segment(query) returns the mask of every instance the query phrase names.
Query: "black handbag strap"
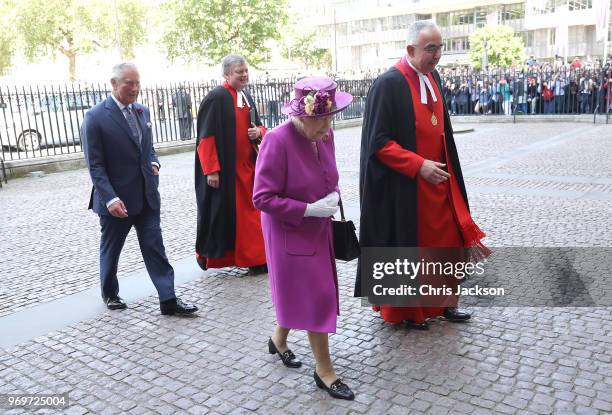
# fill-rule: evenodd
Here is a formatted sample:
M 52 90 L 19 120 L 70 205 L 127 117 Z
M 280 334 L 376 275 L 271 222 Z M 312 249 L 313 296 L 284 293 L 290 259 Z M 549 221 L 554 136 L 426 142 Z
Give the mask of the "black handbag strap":
M 346 221 L 345 218 L 343 206 L 341 197 L 339 197 L 339 205 L 341 216 L 341 221 L 344 222 Z

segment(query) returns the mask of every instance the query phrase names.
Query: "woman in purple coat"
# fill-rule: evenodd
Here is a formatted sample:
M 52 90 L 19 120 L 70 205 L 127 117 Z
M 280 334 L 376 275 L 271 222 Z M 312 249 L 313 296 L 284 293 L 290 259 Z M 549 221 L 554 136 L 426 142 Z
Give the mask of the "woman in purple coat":
M 336 375 L 329 353 L 328 334 L 336 332 L 336 321 L 339 311 L 337 278 L 333 246 L 331 216 L 338 211 L 338 173 L 335 160 L 333 134 L 331 127 L 332 115 L 346 108 L 352 100 L 351 94 L 336 91 L 336 84 L 332 79 L 321 77 L 309 77 L 295 83 L 295 98 L 281 110 L 292 118 L 269 132 L 261 147 L 256 166 L 253 201 L 256 208 L 262 211 L 261 218 L 269 273 L 271 298 L 276 310 L 277 326 L 268 343 L 270 354 L 278 354 L 287 367 L 301 367 L 300 363 L 286 344 L 290 329 L 306 330 L 316 362 L 314 377 L 316 384 L 335 398 L 354 400 L 354 393 Z

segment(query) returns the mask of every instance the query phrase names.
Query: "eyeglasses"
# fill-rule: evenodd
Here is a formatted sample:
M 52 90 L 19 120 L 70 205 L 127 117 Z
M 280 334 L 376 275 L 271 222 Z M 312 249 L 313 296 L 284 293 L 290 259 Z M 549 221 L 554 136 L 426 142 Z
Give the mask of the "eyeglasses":
M 433 45 L 428 45 L 424 47 L 421 47 L 417 45 L 411 45 L 416 48 L 418 47 L 422 49 L 426 52 L 430 54 L 434 54 L 438 52 L 438 50 L 442 51 L 444 48 L 444 44 L 441 44 L 437 46 L 432 44 Z

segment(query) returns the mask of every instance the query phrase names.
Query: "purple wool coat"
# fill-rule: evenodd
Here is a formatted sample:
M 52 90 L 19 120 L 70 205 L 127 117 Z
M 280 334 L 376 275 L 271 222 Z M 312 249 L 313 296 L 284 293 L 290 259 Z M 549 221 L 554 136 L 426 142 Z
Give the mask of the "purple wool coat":
M 317 141 L 318 158 L 308 140 L 297 132 L 290 120 L 267 133 L 262 143 L 256 166 L 253 200 L 255 207 L 261 211 L 261 221 L 265 245 L 269 276 L 271 299 L 275 307 L 278 324 L 282 327 L 324 333 L 335 333 L 336 321 L 339 311 L 337 278 L 333 247 L 331 218 L 304 217 L 307 203 L 312 203 L 338 189 L 338 173 L 335 159 L 333 133 L 330 128 L 328 141 Z

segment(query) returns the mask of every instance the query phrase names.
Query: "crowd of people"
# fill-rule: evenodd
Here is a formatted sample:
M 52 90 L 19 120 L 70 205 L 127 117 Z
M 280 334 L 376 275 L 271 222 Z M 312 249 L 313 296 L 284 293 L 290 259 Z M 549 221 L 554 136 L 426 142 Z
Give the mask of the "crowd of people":
M 444 67 L 438 70 L 442 83 L 442 95 L 451 115 L 480 115 L 495 114 L 499 115 L 522 114 L 604 114 L 612 109 L 612 57 L 603 65 L 589 61 L 583 63 L 577 57 L 568 65 L 549 63 L 539 63 L 533 58 L 528 59 L 524 66 L 505 68 L 492 67 L 486 70 L 458 66 L 450 68 Z M 283 118 L 279 108 L 289 99 L 288 87 L 293 81 L 276 81 L 268 79 L 252 85 L 256 103 L 267 126 L 277 125 Z M 343 117 L 362 117 L 369 89 L 375 79 L 386 71 L 382 69 L 328 75 L 333 79 L 355 98 L 347 113 Z
M 445 102 L 453 115 L 479 114 L 558 114 L 580 114 L 605 113 L 612 108 L 612 70 L 609 65 L 601 69 L 561 68 L 552 71 L 547 68 L 531 68 L 519 71 L 514 70 L 466 71 L 441 71 L 441 76 L 444 82 L 443 91 Z
M 503 68 L 492 65 L 486 69 L 478 69 L 465 65 L 442 66 L 438 71 L 442 79 L 444 100 L 453 115 L 496 114 L 570 114 L 605 113 L 612 110 L 612 55 L 603 64 L 601 59 L 587 57 L 584 61 L 577 56 L 566 63 L 562 57 L 556 55 L 552 61 L 539 61 L 532 55 L 521 65 L 513 65 Z M 329 75 L 337 79 L 365 80 L 374 79 L 386 71 L 386 68 L 362 70 L 351 70 Z M 355 96 L 366 96 L 363 92 Z

